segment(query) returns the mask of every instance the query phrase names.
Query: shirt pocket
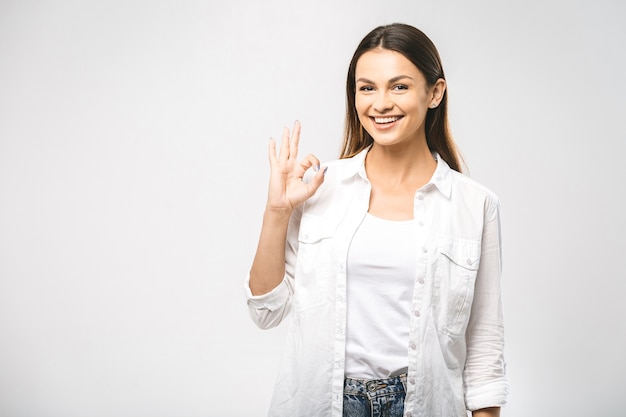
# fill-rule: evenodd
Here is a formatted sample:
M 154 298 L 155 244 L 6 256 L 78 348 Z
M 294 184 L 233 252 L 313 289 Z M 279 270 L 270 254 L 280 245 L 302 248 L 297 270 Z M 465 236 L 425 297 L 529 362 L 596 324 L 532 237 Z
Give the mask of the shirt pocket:
M 435 278 L 435 285 L 433 297 L 438 331 L 456 337 L 464 333 L 468 323 L 474 294 L 475 283 L 480 261 L 481 245 L 479 241 L 455 238 L 441 238 L 438 242 L 438 249 L 437 272 Z
M 331 268 L 333 257 L 332 249 L 337 223 L 325 218 L 306 214 L 302 216 L 298 238 L 298 252 L 296 264 L 295 283 L 295 309 L 301 311 L 321 305 L 330 300 L 335 288 L 331 288 L 333 272 Z

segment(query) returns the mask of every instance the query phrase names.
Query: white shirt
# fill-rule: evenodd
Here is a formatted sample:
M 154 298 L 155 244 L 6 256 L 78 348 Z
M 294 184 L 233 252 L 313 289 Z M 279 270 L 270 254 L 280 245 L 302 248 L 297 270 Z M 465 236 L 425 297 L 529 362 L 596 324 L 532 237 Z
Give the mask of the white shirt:
M 430 181 L 414 193 L 414 219 L 425 236 L 425 245 L 415 248 L 418 266 L 411 306 L 410 332 L 407 349 L 408 371 L 404 417 L 465 417 L 466 411 L 505 404 L 509 389 L 504 370 L 503 347 L 504 343 L 500 288 L 501 254 L 499 202 L 496 196 L 480 184 L 453 170 L 438 156 L 438 165 Z M 367 149 L 354 157 L 329 163 L 324 183 L 313 197 L 292 214 L 287 234 L 286 271 L 283 282 L 269 293 L 253 297 L 247 284 L 246 288 L 250 315 L 260 328 L 277 326 L 289 313 L 292 319 L 269 413 L 273 417 L 342 417 L 346 332 L 346 265 L 348 250 L 354 234 L 367 213 L 371 188 L 363 166 Z
M 406 372 L 408 363 L 407 348 L 409 337 L 411 307 L 417 271 L 417 259 L 414 248 L 424 244 L 418 240 L 417 226 L 414 220 L 398 221 L 382 219 L 368 213 L 356 232 L 349 248 L 347 263 L 346 304 L 346 344 L 345 375 L 350 378 L 367 379 L 381 379 L 396 376 Z

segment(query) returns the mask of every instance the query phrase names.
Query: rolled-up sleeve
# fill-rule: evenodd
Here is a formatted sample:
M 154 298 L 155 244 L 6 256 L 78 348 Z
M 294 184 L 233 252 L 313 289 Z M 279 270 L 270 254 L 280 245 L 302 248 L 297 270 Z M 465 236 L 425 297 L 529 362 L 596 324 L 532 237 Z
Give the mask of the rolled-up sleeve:
M 486 202 L 485 219 L 483 233 L 480 265 L 475 286 L 474 298 L 469 323 L 466 334 L 467 350 L 467 357 L 463 375 L 465 390 L 465 402 L 468 410 L 475 410 L 488 407 L 500 407 L 506 404 L 509 386 L 505 373 L 504 348 L 504 332 L 501 293 L 501 247 L 500 224 L 500 204 L 495 196 Z
M 286 276 L 281 283 L 271 291 L 265 294 L 256 296 L 252 294 L 249 285 L 249 273 L 248 275 L 245 286 L 248 307 L 250 315 L 254 323 L 259 327 L 263 329 L 273 328 L 278 325 L 287 314 L 290 308 L 290 302 L 292 290 L 290 288 L 289 282 Z

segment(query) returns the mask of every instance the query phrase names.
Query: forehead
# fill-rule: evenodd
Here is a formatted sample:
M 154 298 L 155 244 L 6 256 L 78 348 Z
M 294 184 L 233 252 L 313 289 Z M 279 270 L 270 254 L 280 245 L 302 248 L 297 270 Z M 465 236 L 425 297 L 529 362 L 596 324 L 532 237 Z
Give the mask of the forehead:
M 355 79 L 364 78 L 372 80 L 385 80 L 402 75 L 407 75 L 417 79 L 423 77 L 418 68 L 407 58 L 401 53 L 386 49 L 378 48 L 366 52 L 358 59 L 355 70 Z

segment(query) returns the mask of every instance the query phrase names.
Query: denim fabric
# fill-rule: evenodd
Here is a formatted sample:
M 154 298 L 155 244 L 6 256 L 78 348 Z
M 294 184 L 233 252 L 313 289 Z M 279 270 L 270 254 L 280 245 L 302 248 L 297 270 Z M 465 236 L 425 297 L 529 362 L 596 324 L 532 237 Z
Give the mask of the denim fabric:
M 406 374 L 391 378 L 371 380 L 346 378 L 344 382 L 343 417 L 402 417 L 404 409 L 405 390 L 406 382 Z

